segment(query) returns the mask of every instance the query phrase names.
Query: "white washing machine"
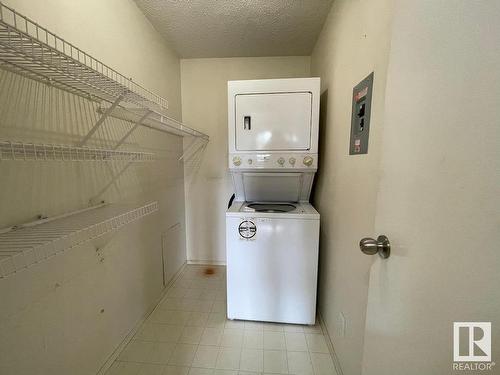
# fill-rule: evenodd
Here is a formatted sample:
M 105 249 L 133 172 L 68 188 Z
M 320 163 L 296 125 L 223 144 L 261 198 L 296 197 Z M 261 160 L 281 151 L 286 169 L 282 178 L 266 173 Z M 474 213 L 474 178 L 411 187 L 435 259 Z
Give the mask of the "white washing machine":
M 226 213 L 227 289 L 228 319 L 235 319 L 304 324 L 315 324 L 319 229 L 319 213 L 308 203 L 313 181 L 317 169 L 319 101 L 320 82 L 318 77 L 295 79 L 235 81 L 228 82 L 228 114 L 229 166 L 236 196 Z
M 317 273 L 318 261 L 319 213 L 308 203 L 291 203 L 281 202 L 263 203 L 233 202 L 226 215 L 227 271 L 227 281 L 228 319 L 235 319 L 304 324 L 314 324 L 316 311 Z

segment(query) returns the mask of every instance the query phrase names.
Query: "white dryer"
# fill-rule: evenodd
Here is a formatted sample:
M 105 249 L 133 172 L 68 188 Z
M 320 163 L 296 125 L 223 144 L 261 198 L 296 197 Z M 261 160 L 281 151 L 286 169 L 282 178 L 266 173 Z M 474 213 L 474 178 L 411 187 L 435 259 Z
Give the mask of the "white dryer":
M 237 81 L 228 82 L 228 112 L 229 166 L 235 191 L 235 198 L 226 214 L 227 286 L 228 319 L 236 319 L 305 324 L 315 324 L 319 229 L 319 213 L 308 203 L 317 166 L 320 78 Z

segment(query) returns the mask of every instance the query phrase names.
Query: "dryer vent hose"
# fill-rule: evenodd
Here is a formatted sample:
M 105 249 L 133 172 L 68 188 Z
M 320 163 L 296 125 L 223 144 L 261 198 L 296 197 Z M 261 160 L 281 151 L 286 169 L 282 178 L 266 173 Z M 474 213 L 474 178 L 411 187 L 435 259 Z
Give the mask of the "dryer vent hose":
M 235 198 L 235 194 L 233 193 L 228 203 L 228 209 L 230 208 Z

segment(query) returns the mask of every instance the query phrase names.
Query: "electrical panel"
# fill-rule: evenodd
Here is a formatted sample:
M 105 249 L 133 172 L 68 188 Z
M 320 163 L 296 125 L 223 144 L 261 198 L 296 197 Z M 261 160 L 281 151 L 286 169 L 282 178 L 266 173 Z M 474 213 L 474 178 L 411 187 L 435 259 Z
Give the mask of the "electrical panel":
M 353 90 L 351 127 L 349 155 L 367 154 L 368 148 L 370 124 L 371 106 L 373 86 L 373 80 L 374 74 L 373 72 L 355 86 Z

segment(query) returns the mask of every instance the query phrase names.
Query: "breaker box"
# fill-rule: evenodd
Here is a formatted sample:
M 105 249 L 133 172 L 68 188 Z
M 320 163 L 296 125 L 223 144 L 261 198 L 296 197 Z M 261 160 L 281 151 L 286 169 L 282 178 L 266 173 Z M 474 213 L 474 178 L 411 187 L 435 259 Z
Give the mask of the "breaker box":
M 368 150 L 370 124 L 371 106 L 374 74 L 373 72 L 353 88 L 352 104 L 352 110 L 351 127 L 349 155 L 367 154 Z

